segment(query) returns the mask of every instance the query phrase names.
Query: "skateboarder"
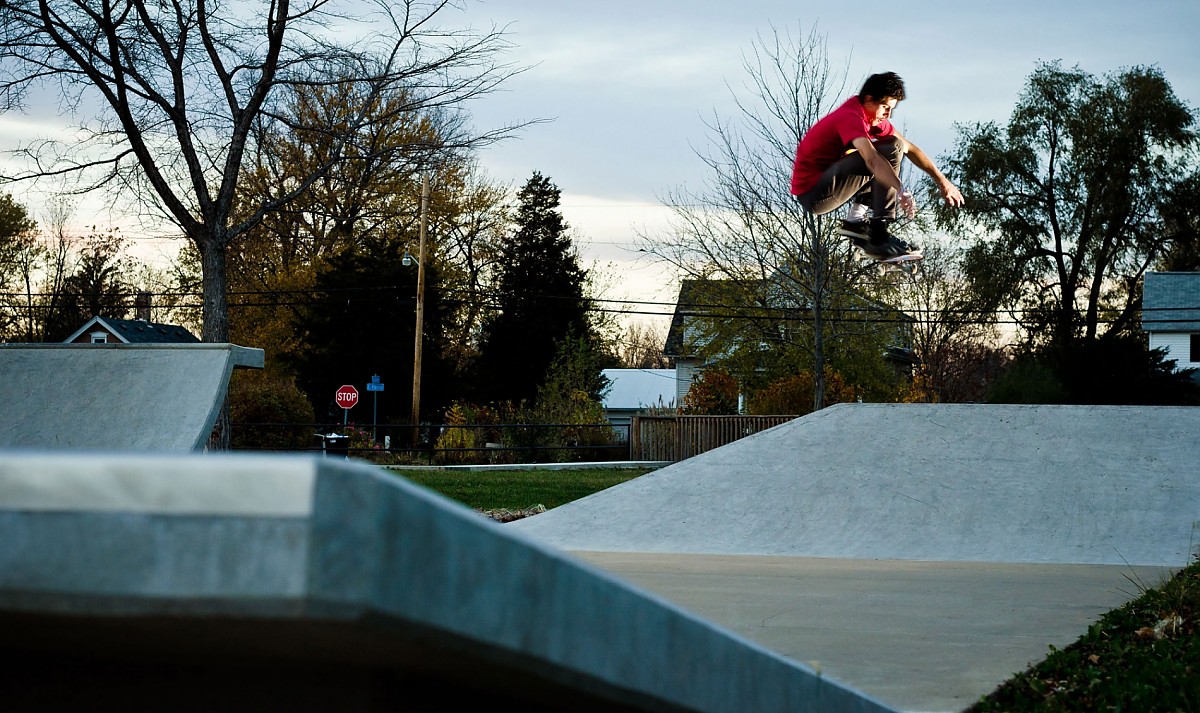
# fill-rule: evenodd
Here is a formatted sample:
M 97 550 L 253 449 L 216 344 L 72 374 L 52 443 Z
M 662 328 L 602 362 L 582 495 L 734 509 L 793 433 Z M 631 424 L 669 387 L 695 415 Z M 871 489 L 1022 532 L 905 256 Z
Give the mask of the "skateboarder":
M 901 161 L 907 155 L 912 163 L 933 178 L 946 202 L 955 208 L 963 204 L 963 195 L 918 147 L 904 138 L 889 120 L 898 103 L 905 98 L 904 82 L 896 73 L 870 75 L 857 96 L 852 97 L 809 129 L 798 145 L 791 182 L 791 192 L 805 209 L 816 215 L 826 214 L 851 201 L 851 208 L 840 229 L 841 235 L 850 238 L 871 257 L 882 260 L 916 252 L 915 248 L 889 234 L 888 226 L 896 217 L 897 205 L 910 218 L 915 215 L 915 202 L 911 193 L 905 190 L 899 177 Z

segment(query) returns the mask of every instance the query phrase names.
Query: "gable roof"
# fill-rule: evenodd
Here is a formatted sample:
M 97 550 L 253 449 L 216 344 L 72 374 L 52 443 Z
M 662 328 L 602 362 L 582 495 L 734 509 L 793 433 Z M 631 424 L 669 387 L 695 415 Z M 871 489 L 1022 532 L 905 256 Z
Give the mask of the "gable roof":
M 101 326 L 126 344 L 171 343 L 199 343 L 200 339 L 183 327 L 176 325 L 149 322 L 141 320 L 127 320 L 96 316 L 63 341 L 68 344 L 95 327 Z
M 708 280 L 686 279 L 681 281 L 680 289 L 664 347 L 664 355 L 677 358 L 685 358 L 693 356 L 685 352 L 695 345 L 686 344 L 686 317 L 703 316 L 724 303 L 737 304 L 727 297 L 734 297 L 738 284 L 731 280 Z
M 1200 332 L 1200 272 L 1148 272 L 1144 277 L 1142 323 L 1145 332 Z

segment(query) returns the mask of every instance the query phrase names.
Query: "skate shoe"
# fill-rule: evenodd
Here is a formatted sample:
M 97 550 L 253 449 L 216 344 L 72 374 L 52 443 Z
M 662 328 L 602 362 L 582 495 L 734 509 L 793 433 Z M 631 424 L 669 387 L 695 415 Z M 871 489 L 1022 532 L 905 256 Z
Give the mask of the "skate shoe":
M 867 254 L 878 259 L 887 259 L 910 253 L 917 253 L 920 249 L 893 236 L 888 233 L 889 218 L 877 218 L 870 221 L 868 232 L 868 238 L 864 245 L 858 245 Z
M 868 222 L 864 220 L 857 221 L 847 220 L 842 220 L 839 234 L 856 242 L 859 240 L 866 241 L 869 237 L 869 231 Z

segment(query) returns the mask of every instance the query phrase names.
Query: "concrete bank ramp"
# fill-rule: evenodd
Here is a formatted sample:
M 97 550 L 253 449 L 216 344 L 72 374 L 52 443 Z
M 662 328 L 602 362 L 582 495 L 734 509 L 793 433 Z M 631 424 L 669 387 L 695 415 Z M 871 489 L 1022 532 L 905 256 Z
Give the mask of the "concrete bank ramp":
M 233 368 L 263 368 L 264 351 L 228 344 L 151 344 L 109 345 L 65 344 L 0 344 L 0 448 L 28 448 L 184 452 L 203 449 L 223 404 Z
M 0 679 L 6 711 L 97 708 L 246 711 L 488 710 L 614 712 L 809 712 L 883 713 L 894 709 L 554 550 L 521 537 L 465 508 L 371 466 L 352 462 L 288 456 L 48 454 L 0 452 Z
M 1200 544 L 1200 408 L 1172 407 L 845 404 L 823 410 L 506 527 L 570 551 L 774 555 L 863 559 L 1181 566 L 1189 561 L 1189 547 Z

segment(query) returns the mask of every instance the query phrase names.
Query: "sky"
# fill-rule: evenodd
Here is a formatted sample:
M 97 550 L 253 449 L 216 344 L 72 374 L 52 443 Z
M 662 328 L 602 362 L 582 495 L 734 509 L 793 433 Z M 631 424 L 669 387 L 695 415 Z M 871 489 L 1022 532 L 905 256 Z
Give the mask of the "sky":
M 511 59 L 531 68 L 470 108 L 479 127 L 543 117 L 554 121 L 529 127 L 519 138 L 481 151 L 480 161 L 492 179 L 519 187 L 536 169 L 562 190 L 562 208 L 585 262 L 613 276 L 606 297 L 672 302 L 678 292 L 678 276 L 637 251 L 637 234 L 664 230 L 668 213 L 659 199 L 682 188 L 701 185 L 706 174 L 696 153 L 710 144 L 705 119 L 735 116 L 731 92 L 747 82 L 742 59 L 759 35 L 777 31 L 803 37 L 814 27 L 827 37 L 828 56 L 835 66 L 849 61 L 848 97 L 871 72 L 895 71 L 905 79 L 908 96 L 893 118 L 904 134 L 933 158 L 949 152 L 956 138 L 955 125 L 984 121 L 1006 122 L 1026 79 L 1040 61 L 1059 60 L 1098 76 L 1135 65 L 1158 65 L 1181 99 L 1200 110 L 1200 4 L 1189 0 L 1127 2 L 1056 0 L 994 2 L 818 3 L 811 0 L 610 0 L 584 3 L 564 0 L 486 0 L 466 3 L 465 17 L 476 27 L 501 26 L 513 45 Z
M 834 66 L 849 62 L 847 97 L 870 72 L 895 71 L 905 79 L 908 96 L 893 118 L 905 135 L 935 159 L 953 147 L 956 125 L 989 120 L 1005 123 L 1026 79 L 1040 61 L 1057 60 L 1099 75 L 1136 65 L 1157 65 L 1186 104 L 1200 109 L 1200 3 L 1190 0 L 1091 1 L 1055 0 L 993 2 L 926 0 L 902 4 L 861 1 L 852 5 L 798 0 L 460 0 L 461 8 L 444 11 L 444 25 L 503 28 L 512 47 L 506 59 L 529 68 L 468 107 L 475 125 L 482 130 L 527 120 L 546 119 L 505 142 L 479 151 L 478 160 L 491 180 L 517 189 L 537 170 L 562 190 L 562 208 L 585 266 L 598 271 L 605 299 L 674 302 L 679 277 L 638 250 L 638 232 L 650 235 L 665 229 L 668 212 L 660 203 L 663 196 L 703 184 L 705 172 L 697 153 L 707 147 L 711 136 L 704 121 L 735 116 L 731 89 L 746 84 L 743 58 L 758 36 L 776 31 L 802 37 L 814 28 L 827 36 L 828 55 Z M 44 119 L 0 114 L 0 145 L 7 147 L 30 132 L 48 130 Z

